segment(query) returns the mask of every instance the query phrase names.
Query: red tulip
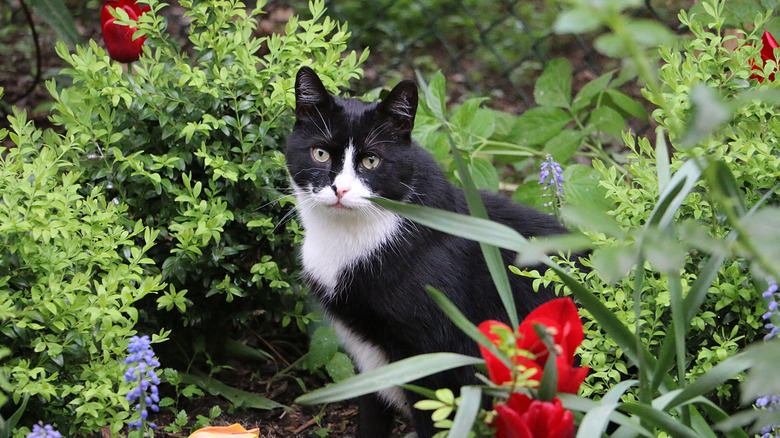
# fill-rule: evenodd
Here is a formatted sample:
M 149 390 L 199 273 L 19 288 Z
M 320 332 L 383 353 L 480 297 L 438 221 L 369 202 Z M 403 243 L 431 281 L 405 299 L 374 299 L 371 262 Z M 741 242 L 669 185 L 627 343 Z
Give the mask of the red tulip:
M 558 376 L 558 392 L 576 393 L 587 374 L 588 367 L 574 367 L 574 351 L 582 343 L 583 335 L 582 323 L 576 308 L 570 298 L 560 298 L 548 302 L 534 309 L 518 327 L 517 348 L 528 352 L 531 356 L 517 355 L 511 358 L 513 363 L 527 370 L 534 370 L 526 376 L 528 380 L 540 381 L 549 353 L 546 346 L 538 337 L 534 328 L 534 324 L 543 324 L 553 336 L 554 343 L 559 350 L 556 359 L 556 365 Z M 480 350 L 488 368 L 489 376 L 494 383 L 501 385 L 511 381 L 511 370 L 485 348 L 480 345 Z M 497 333 L 503 330 L 511 333 L 511 329 L 506 325 L 498 321 L 489 320 L 480 324 L 479 328 L 494 344 L 499 345 L 501 338 Z
M 750 60 L 751 70 L 763 70 L 763 65 L 770 60 L 777 62 L 777 60 L 774 55 L 774 49 L 780 47 L 771 34 L 766 30 L 762 36 L 762 42 L 761 57 L 763 62 L 761 66 L 756 65 L 754 60 Z M 751 79 L 757 79 L 761 82 L 763 82 L 764 78 L 755 74 L 751 75 Z M 774 73 L 770 73 L 768 77 L 769 81 L 774 81 Z M 777 70 L 777 65 L 774 69 Z
M 147 6 L 142 8 L 133 0 L 109 0 L 104 2 L 101 12 L 101 20 L 103 35 L 103 39 L 110 57 L 117 61 L 127 63 L 138 60 L 142 52 L 142 47 L 146 38 L 145 35 L 135 39 L 131 38 L 138 28 L 125 25 L 120 25 L 115 22 L 116 18 L 111 15 L 110 9 L 121 9 L 125 11 L 131 20 L 137 21 L 140 16 L 151 9 Z
M 572 438 L 575 432 L 574 423 L 574 417 L 571 411 L 564 409 L 559 399 L 554 398 L 552 402 L 545 402 L 537 400 L 530 401 L 526 396 L 517 399 L 513 396 L 507 405 L 495 405 L 497 416 L 495 423 L 497 429 L 496 438 Z

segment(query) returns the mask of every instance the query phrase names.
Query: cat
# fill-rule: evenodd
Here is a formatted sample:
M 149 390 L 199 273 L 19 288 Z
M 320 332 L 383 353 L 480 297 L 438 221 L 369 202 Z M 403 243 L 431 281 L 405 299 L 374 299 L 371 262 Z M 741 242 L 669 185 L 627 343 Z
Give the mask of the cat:
M 368 197 L 378 197 L 468 214 L 464 192 L 450 183 L 430 154 L 411 139 L 418 102 L 418 89 L 412 80 L 401 81 L 379 104 L 329 94 L 317 74 L 307 66 L 297 72 L 295 87 L 296 119 L 285 153 L 300 220 L 305 231 L 302 249 L 303 276 L 360 372 L 423 353 L 450 352 L 479 356 L 478 345 L 458 329 L 430 298 L 425 286 L 432 286 L 445 294 L 475 325 L 487 319 L 509 321 L 477 243 L 420 226 L 374 204 Z M 391 435 L 395 411 L 408 415 L 419 437 L 428 438 L 437 432 L 428 412 L 411 408 L 422 397 L 411 391 L 394 388 L 358 398 L 358 438 L 381 438 Z M 481 193 L 490 219 L 510 226 L 526 237 L 566 233 L 566 229 L 548 214 L 514 203 L 499 194 Z M 520 319 L 541 303 L 554 298 L 554 292 L 544 289 L 534 292 L 529 278 L 509 274 Z M 450 388 L 457 393 L 462 385 L 479 383 L 475 376 L 476 368 L 463 367 L 424 378 L 412 383 L 431 389 Z M 506 265 L 513 263 L 515 253 L 501 251 Z

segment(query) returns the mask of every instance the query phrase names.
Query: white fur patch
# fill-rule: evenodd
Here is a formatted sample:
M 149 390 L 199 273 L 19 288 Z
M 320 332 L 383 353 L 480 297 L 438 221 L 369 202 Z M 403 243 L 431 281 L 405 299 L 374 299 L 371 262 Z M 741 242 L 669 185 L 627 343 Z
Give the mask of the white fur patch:
M 308 276 L 326 288 L 326 298 L 335 296 L 340 275 L 398 236 L 403 221 L 399 216 L 378 206 L 367 199 L 372 194 L 357 176 L 354 165 L 355 155 L 354 147 L 350 145 L 345 156 L 345 165 L 334 181 L 337 190 L 346 190 L 340 200 L 332 187 L 325 187 L 316 192 L 310 187 L 299 187 L 293 183 L 297 201 L 297 209 L 305 230 L 305 234 L 302 251 L 303 269 Z
M 334 330 L 341 340 L 345 348 L 350 354 L 354 361 L 358 369 L 361 373 L 381 367 L 390 363 L 385 354 L 381 349 L 367 341 L 351 330 L 337 319 L 331 317 Z M 411 415 L 411 410 L 402 390 L 396 387 L 392 387 L 377 391 L 378 396 L 389 404 L 396 407 L 399 411 L 407 415 Z

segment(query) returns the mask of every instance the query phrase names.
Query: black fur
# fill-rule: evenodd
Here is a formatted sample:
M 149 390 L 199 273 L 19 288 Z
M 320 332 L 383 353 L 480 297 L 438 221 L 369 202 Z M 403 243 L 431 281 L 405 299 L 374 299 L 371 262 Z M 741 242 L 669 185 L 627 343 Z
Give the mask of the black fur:
M 404 237 L 383 248 L 347 272 L 340 273 L 340 282 L 335 299 L 322 300 L 322 305 L 329 314 L 384 352 L 391 362 L 424 353 L 450 352 L 479 356 L 478 346 L 452 323 L 429 297 L 425 286 L 432 286 L 444 293 L 474 324 L 490 319 L 509 321 L 492 281 L 478 243 L 449 235 L 415 224 L 404 227 Z M 359 153 L 376 154 L 382 158 L 381 166 L 360 176 L 377 196 L 467 214 L 467 208 L 463 192 L 449 182 L 429 153 L 410 139 L 417 102 L 417 89 L 411 81 L 403 81 L 379 104 L 329 96 L 314 72 L 306 67 L 298 72 L 296 123 L 288 143 L 287 160 L 292 179 L 300 186 L 309 183 L 324 187 L 331 185 L 340 168 L 327 169 L 312 160 L 310 150 L 313 146 L 325 148 L 333 157 L 333 163 L 340 163 L 349 137 Z M 491 219 L 509 226 L 527 237 L 563 233 L 567 231 L 551 216 L 514 203 L 502 196 L 484 193 L 483 200 Z M 391 412 L 376 396 L 361 397 L 358 437 L 387 437 L 392 427 Z M 555 296 L 549 289 L 534 292 L 529 279 L 509 274 L 520 319 L 537 306 Z M 430 389 L 449 388 L 457 393 L 461 386 L 476 383 L 475 368 L 460 368 L 421 379 L 413 383 Z M 437 432 L 430 419 L 430 412 L 414 410 L 412 420 L 420 438 L 428 438 Z M 393 129 L 386 129 L 370 144 L 364 144 L 364 139 L 380 123 L 386 123 Z M 324 295 L 323 286 L 308 278 L 312 292 L 319 297 Z M 513 263 L 515 254 L 502 250 L 505 264 Z M 410 405 L 420 399 L 419 395 L 406 391 Z M 329 125 L 332 136 L 327 136 L 316 125 Z

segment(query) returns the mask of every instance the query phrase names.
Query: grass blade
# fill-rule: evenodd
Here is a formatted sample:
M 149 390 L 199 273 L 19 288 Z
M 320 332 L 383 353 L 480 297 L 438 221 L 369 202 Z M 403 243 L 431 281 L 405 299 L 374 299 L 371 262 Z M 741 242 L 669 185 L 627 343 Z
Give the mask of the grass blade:
M 455 368 L 483 363 L 483 359 L 452 353 L 434 353 L 415 356 L 372 370 L 354 376 L 335 384 L 321 388 L 297 398 L 295 402 L 303 404 L 313 404 L 331 402 L 344 400 L 375 392 L 378 390 L 411 382 L 430 375 Z
M 448 435 L 449 438 L 466 438 L 470 435 L 474 422 L 478 415 L 482 400 L 482 390 L 478 387 L 466 386 L 461 388 L 460 399 L 456 415 L 454 419 Z
M 469 321 L 457 307 L 442 293 L 434 288 L 429 286 L 427 289 L 433 300 L 455 324 L 461 330 L 479 344 L 488 349 L 491 353 L 502 361 L 505 365 L 511 369 L 515 366 L 474 324 Z
M 618 408 L 621 396 L 632 386 L 639 382 L 636 380 L 628 380 L 619 383 L 609 390 L 602 399 L 597 407 L 588 411 L 581 421 L 578 429 L 577 438 L 600 438 L 610 421 L 610 415 Z

